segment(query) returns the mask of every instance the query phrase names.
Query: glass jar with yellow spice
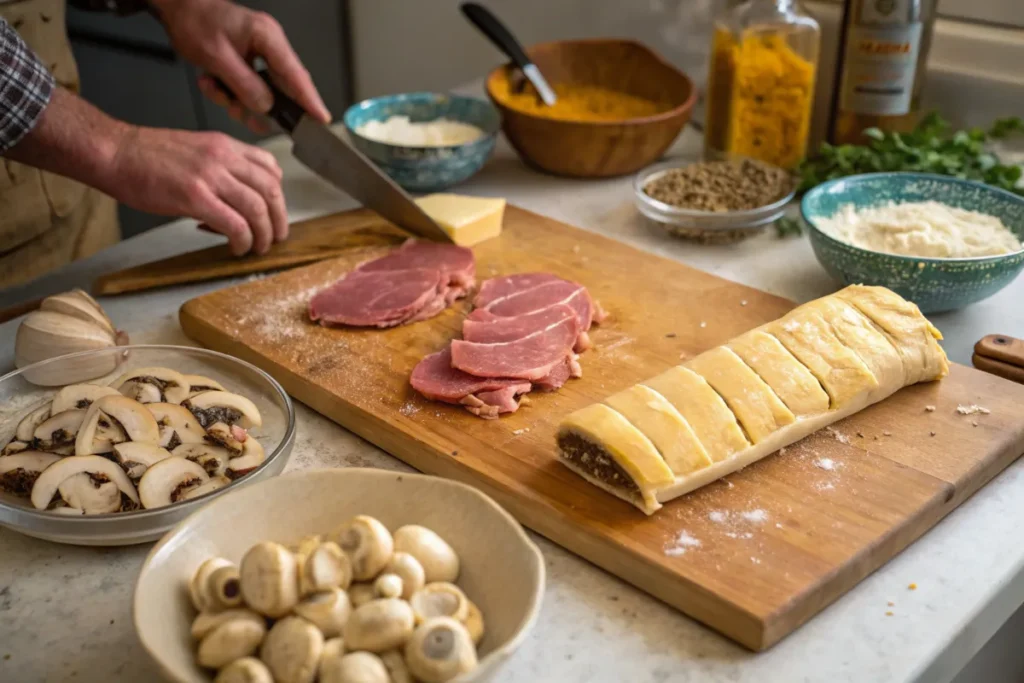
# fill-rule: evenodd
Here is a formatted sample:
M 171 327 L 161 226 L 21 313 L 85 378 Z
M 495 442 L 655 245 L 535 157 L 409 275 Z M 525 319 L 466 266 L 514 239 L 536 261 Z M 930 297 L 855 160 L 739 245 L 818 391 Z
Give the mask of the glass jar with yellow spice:
M 730 157 L 749 157 L 792 170 L 806 155 L 811 122 L 814 88 L 820 44 L 820 26 L 795 0 L 748 0 L 724 12 L 715 23 L 706 102 L 705 156 L 711 159 Z

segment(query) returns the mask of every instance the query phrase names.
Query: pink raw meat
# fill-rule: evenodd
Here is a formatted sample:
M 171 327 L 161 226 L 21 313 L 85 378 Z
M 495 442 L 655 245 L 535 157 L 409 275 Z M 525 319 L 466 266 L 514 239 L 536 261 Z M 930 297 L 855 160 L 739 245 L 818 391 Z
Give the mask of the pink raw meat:
M 475 272 L 475 261 L 472 251 L 467 248 L 450 244 L 445 244 L 409 239 L 401 246 L 383 257 L 360 265 L 358 270 L 363 272 L 384 271 L 400 271 L 409 269 L 432 268 L 440 270 L 447 276 L 446 280 L 448 284 L 468 290 L 474 284 Z
M 463 322 L 463 339 L 470 342 L 485 343 L 495 343 L 511 341 L 524 337 L 534 332 L 553 326 L 566 318 L 575 316 L 575 311 L 569 306 L 562 304 L 556 304 L 540 310 L 519 316 L 507 317 L 496 317 L 490 321 L 483 321 L 468 319 Z
M 579 333 L 579 324 L 575 318 L 567 318 L 556 325 L 509 342 L 486 344 L 455 340 L 451 344 L 452 366 L 477 377 L 512 378 L 538 380 L 548 375 L 558 364 L 563 363 L 570 355 Z
M 541 273 L 518 273 L 489 279 L 483 282 L 474 300 L 473 305 L 478 308 L 483 308 L 496 301 L 518 292 L 526 290 L 551 281 L 562 279 L 552 274 L 540 272 Z
M 588 333 L 593 319 L 595 306 L 586 288 L 580 284 L 560 279 L 556 279 L 528 289 L 521 290 L 504 298 L 494 301 L 486 307 L 476 309 L 469 315 L 468 320 L 479 321 L 490 321 L 497 317 L 510 317 L 535 312 L 556 304 L 564 304 L 570 306 L 575 310 L 580 326 L 580 334 L 575 346 L 576 352 L 583 352 L 592 346 Z
M 521 384 L 508 386 L 497 390 L 482 392 L 465 397 L 462 402 L 465 408 L 470 412 L 485 419 L 496 419 L 502 414 L 515 412 L 519 406 L 517 397 L 530 391 L 531 387 L 530 382 L 522 382 Z
M 578 356 L 573 354 L 562 363 L 555 366 L 548 375 L 538 380 L 533 383 L 533 388 L 537 390 L 545 392 L 554 391 L 562 387 L 569 378 L 578 378 L 582 376 L 582 369 L 578 361 Z
M 401 324 L 413 318 L 443 290 L 442 274 L 438 269 L 421 268 L 405 270 L 399 273 L 387 272 L 352 272 L 313 296 L 309 304 L 309 317 L 323 325 L 337 325 L 388 327 Z
M 525 387 L 524 392 L 529 391 L 530 386 L 521 379 L 499 378 L 486 378 L 470 375 L 453 367 L 451 349 L 448 347 L 441 351 L 427 356 L 421 360 L 413 370 L 410 381 L 414 389 L 430 399 L 451 403 L 461 403 L 467 396 L 480 392 L 488 392 L 510 387 Z

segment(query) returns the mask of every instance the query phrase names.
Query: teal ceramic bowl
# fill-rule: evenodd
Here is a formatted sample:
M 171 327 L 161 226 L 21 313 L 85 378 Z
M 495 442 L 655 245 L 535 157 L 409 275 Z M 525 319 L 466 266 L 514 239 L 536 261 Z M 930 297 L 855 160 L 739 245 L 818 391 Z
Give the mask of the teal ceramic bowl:
M 1024 250 L 1004 255 L 967 258 L 932 258 L 903 256 L 871 251 L 850 245 L 831 236 L 819 227 L 818 221 L 832 216 L 844 205 L 851 204 L 858 209 L 894 202 L 901 203 L 933 200 L 952 206 L 998 217 L 1019 239 L 1024 240 L 1024 197 L 977 182 L 936 175 L 911 173 L 878 173 L 852 176 L 822 183 L 805 194 L 801 204 L 803 217 L 810 227 L 810 240 L 817 259 L 832 276 L 844 284 L 861 284 L 885 286 L 917 304 L 923 313 L 934 313 L 961 308 L 991 296 L 1012 282 L 1024 267 Z
M 350 107 L 344 114 L 344 123 L 354 146 L 362 152 L 402 187 L 411 192 L 436 192 L 465 181 L 479 171 L 493 150 L 500 125 L 500 115 L 493 105 L 481 99 L 461 96 L 422 92 L 384 96 L 365 100 Z M 388 120 L 391 116 L 407 116 L 413 122 L 424 122 L 444 118 L 474 125 L 484 132 L 483 136 L 471 142 L 452 146 L 415 147 L 389 144 L 358 135 L 357 129 L 371 120 Z

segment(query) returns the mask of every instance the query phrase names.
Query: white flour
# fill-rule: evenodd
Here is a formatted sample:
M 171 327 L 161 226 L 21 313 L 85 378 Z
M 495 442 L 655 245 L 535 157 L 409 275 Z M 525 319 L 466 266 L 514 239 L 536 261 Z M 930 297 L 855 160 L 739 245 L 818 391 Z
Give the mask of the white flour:
M 701 541 L 684 531 L 680 532 L 672 544 L 666 545 L 663 551 L 666 556 L 673 557 L 684 555 L 688 549 L 701 547 Z
M 474 141 L 483 135 L 483 131 L 476 126 L 458 121 L 441 118 L 425 122 L 412 122 L 409 117 L 400 115 L 391 117 L 383 121 L 377 120 L 368 122 L 356 128 L 356 133 L 363 137 L 388 144 L 415 147 L 438 147 L 459 145 Z
M 854 246 L 877 252 L 919 257 L 956 258 L 987 256 L 1016 252 L 1022 249 L 1021 241 L 996 217 L 950 206 L 934 201 L 921 202 L 890 203 L 880 206 L 857 210 L 852 204 L 843 205 L 834 216 L 819 221 L 821 229 L 838 239 Z

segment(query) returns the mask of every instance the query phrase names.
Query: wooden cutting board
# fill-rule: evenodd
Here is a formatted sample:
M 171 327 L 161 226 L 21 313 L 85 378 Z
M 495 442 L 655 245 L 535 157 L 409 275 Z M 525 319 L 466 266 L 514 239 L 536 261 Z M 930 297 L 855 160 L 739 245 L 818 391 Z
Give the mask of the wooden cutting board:
M 273 374 L 295 398 L 422 471 L 467 482 L 493 496 L 527 526 L 752 649 L 761 650 L 778 641 L 910 544 L 1024 451 L 1024 387 L 960 365 L 942 382 L 918 385 L 717 483 L 670 503 L 652 518 L 579 479 L 556 461 L 554 433 L 561 417 L 790 310 L 791 302 L 640 251 L 612 240 L 509 206 L 503 236 L 475 247 L 479 279 L 514 272 L 545 270 L 582 282 L 610 313 L 610 320 L 592 333 L 596 348 L 582 355 L 583 377 L 550 394 L 530 394 L 529 405 L 497 421 L 483 421 L 457 407 L 426 401 L 407 386 L 413 365 L 456 335 L 469 306 L 464 301 L 430 321 L 383 331 L 321 328 L 307 321 L 304 308 L 311 294 L 362 261 L 384 251 L 374 248 L 205 295 L 184 304 L 179 315 L 185 333 L 207 346 L 249 360 Z M 960 415 L 957 406 L 980 403 L 990 414 Z M 367 219 L 364 211 L 333 216 L 339 224 Z

